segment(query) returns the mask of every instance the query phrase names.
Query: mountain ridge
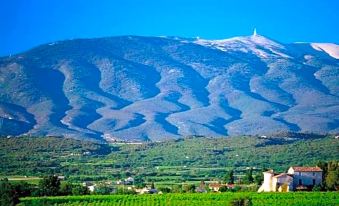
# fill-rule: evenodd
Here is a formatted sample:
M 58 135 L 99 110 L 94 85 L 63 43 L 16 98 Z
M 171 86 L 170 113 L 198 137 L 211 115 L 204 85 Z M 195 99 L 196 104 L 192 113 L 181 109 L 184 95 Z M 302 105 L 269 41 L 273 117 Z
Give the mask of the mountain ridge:
M 0 103 L 1 135 L 58 135 L 79 138 L 142 140 L 159 140 L 191 135 L 220 136 L 248 134 L 263 134 L 284 131 L 300 132 L 335 133 L 339 131 L 339 104 L 338 60 L 335 53 L 339 50 L 337 44 L 325 44 L 305 43 L 283 44 L 259 35 L 253 35 L 222 40 L 210 40 L 167 37 L 122 36 L 105 38 L 68 40 L 38 46 L 26 52 L 9 57 L 0 57 Z

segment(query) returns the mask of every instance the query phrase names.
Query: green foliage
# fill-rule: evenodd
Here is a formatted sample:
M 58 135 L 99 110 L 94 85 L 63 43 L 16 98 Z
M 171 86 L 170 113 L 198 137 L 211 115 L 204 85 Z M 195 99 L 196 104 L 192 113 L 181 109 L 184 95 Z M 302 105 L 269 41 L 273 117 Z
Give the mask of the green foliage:
M 225 183 L 232 184 L 234 184 L 234 179 L 235 181 L 234 174 L 234 170 L 233 169 L 227 172 L 226 173 L 226 174 L 224 179 Z
M 182 193 L 182 186 L 180 185 L 173 185 L 172 188 L 172 192 L 175 193 Z
M 110 187 L 106 185 L 101 184 L 103 185 L 98 185 L 95 189 L 95 194 L 106 195 L 110 194 L 114 192 L 114 188 Z
M 241 190 L 242 188 L 240 186 L 236 186 L 230 191 L 235 192 L 237 192 Z
M 72 192 L 73 184 L 69 182 L 62 182 L 60 186 L 60 189 L 59 194 L 64 196 L 72 194 Z
M 251 199 L 245 197 L 241 197 L 243 198 L 235 199 L 231 200 L 230 202 L 230 206 L 250 206 L 252 205 L 251 200 Z
M 0 166 L 0 175 L 6 177 L 13 175 L 30 176 L 42 176 L 50 174 L 64 175 L 68 181 L 79 183 L 86 181 L 99 181 L 116 180 L 131 176 L 135 177 L 135 183 L 138 187 L 142 187 L 146 184 L 162 182 L 167 182 L 169 186 L 184 181 L 190 184 L 197 183 L 203 180 L 208 181 L 225 181 L 225 169 L 229 171 L 234 167 L 234 179 L 245 176 L 247 167 L 257 167 L 253 172 L 253 176 L 261 175 L 262 168 L 272 168 L 277 171 L 283 172 L 291 165 L 313 166 L 320 160 L 326 161 L 339 159 L 338 147 L 339 142 L 331 136 L 297 135 L 291 135 L 286 137 L 263 138 L 252 136 L 221 138 L 199 138 L 195 137 L 156 143 L 152 142 L 141 144 L 117 144 L 111 145 L 56 137 L 36 138 L 29 137 L 11 138 L 0 138 L 0 154 L 2 162 Z
M 116 192 L 116 194 L 121 195 L 134 195 L 137 193 L 133 190 L 128 190 L 127 188 L 121 187 L 123 188 L 118 188 Z
M 9 179 L 4 179 L 0 180 L 0 206 L 10 206 L 15 205 L 20 202 L 19 201 L 19 200 L 17 192 L 14 187 L 8 180 Z
M 325 179 L 325 181 L 326 185 L 329 190 L 336 190 L 336 186 L 339 186 L 339 181 L 338 179 L 339 175 L 338 171 L 329 171 Z
M 193 184 L 186 184 L 181 188 L 183 188 L 183 192 L 188 193 L 194 193 L 196 188 L 197 187 Z
M 254 182 L 253 173 L 253 168 L 251 168 L 247 170 L 246 173 L 245 177 L 243 178 L 243 182 L 247 184 L 253 183 Z
M 313 187 L 312 190 L 313 192 L 317 192 L 322 191 L 322 187 L 318 185 L 317 185 Z
M 324 185 L 326 189 L 331 190 L 339 190 L 339 161 L 335 161 L 325 162 L 322 161 L 317 164 L 323 171 L 323 184 L 321 185 Z
M 174 193 L 159 195 L 99 195 L 77 196 L 55 197 L 25 198 L 21 199 L 23 205 L 27 206 L 38 205 L 69 206 L 81 206 L 85 205 L 90 206 L 139 206 L 143 205 L 148 206 L 158 206 L 162 205 L 171 206 L 195 206 L 199 205 L 204 206 L 224 206 L 233 204 L 236 205 L 246 205 L 265 206 L 269 205 L 276 206 L 337 206 L 339 201 L 337 193 L 333 192 L 309 192 L 287 193 L 268 193 L 246 192 L 232 193 L 227 192 L 223 193 L 195 193 L 173 194 Z
M 268 170 L 265 168 L 260 172 L 258 173 L 257 174 L 254 178 L 254 182 L 258 185 L 261 185 L 264 180 L 264 177 L 263 172 Z
M 45 196 L 55 196 L 59 195 L 60 185 L 60 181 L 57 176 L 51 175 L 43 178 L 39 183 L 40 195 Z
M 226 186 L 222 186 L 219 188 L 219 192 L 227 192 L 228 191 L 228 187 Z
M 72 188 L 72 195 L 86 195 L 90 193 L 90 192 L 87 187 L 80 185 L 73 185 Z
M 143 176 L 137 175 L 134 177 L 134 185 L 138 188 L 142 188 L 146 186 L 146 184 L 143 178 L 141 177 Z
M 163 193 L 171 193 L 172 191 L 172 189 L 168 187 L 158 187 L 157 189 Z

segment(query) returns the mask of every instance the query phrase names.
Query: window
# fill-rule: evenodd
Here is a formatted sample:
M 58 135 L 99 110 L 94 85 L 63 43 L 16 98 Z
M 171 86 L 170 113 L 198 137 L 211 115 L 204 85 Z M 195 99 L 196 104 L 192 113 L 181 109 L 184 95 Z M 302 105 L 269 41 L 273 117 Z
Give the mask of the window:
M 313 172 L 313 176 L 315 176 L 315 172 Z
M 302 185 L 302 179 L 299 179 L 299 185 Z
M 313 179 L 313 185 L 315 185 L 315 181 L 317 180 Z

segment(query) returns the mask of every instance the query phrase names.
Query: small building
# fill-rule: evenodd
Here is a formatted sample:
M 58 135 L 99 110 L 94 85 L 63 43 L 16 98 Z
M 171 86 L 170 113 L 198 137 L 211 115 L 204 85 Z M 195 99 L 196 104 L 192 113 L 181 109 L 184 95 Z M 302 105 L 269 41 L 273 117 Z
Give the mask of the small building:
M 219 192 L 220 188 L 223 187 L 227 187 L 227 184 L 214 183 L 210 183 L 212 184 L 208 184 L 210 185 L 208 186 L 211 191 L 215 192 Z
M 61 175 L 57 176 L 58 179 L 62 181 L 65 180 L 65 176 L 59 176 Z
M 264 176 L 264 181 L 260 188 L 259 188 L 258 192 L 286 192 L 298 190 L 302 189 L 303 190 L 311 190 L 313 187 L 322 183 L 322 170 L 318 167 L 290 167 L 287 173 L 275 173 L 271 170 L 263 172 Z
M 146 187 L 142 188 L 136 188 L 135 191 L 136 193 L 141 194 L 148 194 L 148 193 L 150 189 Z
M 129 177 L 125 179 L 124 180 L 124 184 L 126 185 L 130 185 L 134 184 L 134 178 L 130 177 Z
M 147 187 L 143 187 L 145 188 L 139 188 L 141 189 L 136 188 L 135 191 L 136 193 L 141 194 L 157 194 L 159 193 L 157 189 L 153 188 L 154 189 Z
M 273 170 L 268 170 L 270 171 L 263 172 L 264 176 L 264 181 L 260 188 L 259 188 L 258 192 L 276 192 L 278 191 L 283 192 L 287 192 L 292 190 L 293 188 L 293 175 L 288 174 L 284 173 L 278 174 L 280 173 L 274 173 Z
M 133 177 L 129 177 L 127 178 L 123 179 L 125 180 L 120 180 L 116 181 L 116 184 L 119 185 L 133 185 L 134 183 L 134 178 Z
M 95 190 L 96 184 L 95 184 L 91 182 L 83 182 L 83 186 L 87 187 L 90 192 L 94 192 Z
M 309 190 L 313 188 L 314 186 L 319 185 L 322 183 L 322 179 L 323 173 L 322 169 L 318 167 L 290 167 L 287 173 L 293 175 L 293 189 L 296 190 L 299 186 L 301 189 L 305 189 L 305 186 L 307 189 L 305 190 Z

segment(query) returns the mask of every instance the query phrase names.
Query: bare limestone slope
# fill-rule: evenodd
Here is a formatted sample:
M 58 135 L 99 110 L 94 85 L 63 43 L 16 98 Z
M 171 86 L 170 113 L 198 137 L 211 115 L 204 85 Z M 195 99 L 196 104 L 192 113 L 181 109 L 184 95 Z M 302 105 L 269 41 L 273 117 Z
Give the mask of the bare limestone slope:
M 0 135 L 58 135 L 77 138 L 140 140 L 161 140 L 190 135 L 223 136 L 245 134 L 264 134 L 282 131 L 330 133 L 339 132 L 339 46 L 335 44 L 301 43 L 283 44 L 258 35 L 220 40 L 189 39 L 174 37 L 150 37 L 128 36 L 94 39 L 81 39 L 57 42 L 40 46 L 14 56 L 0 58 Z

